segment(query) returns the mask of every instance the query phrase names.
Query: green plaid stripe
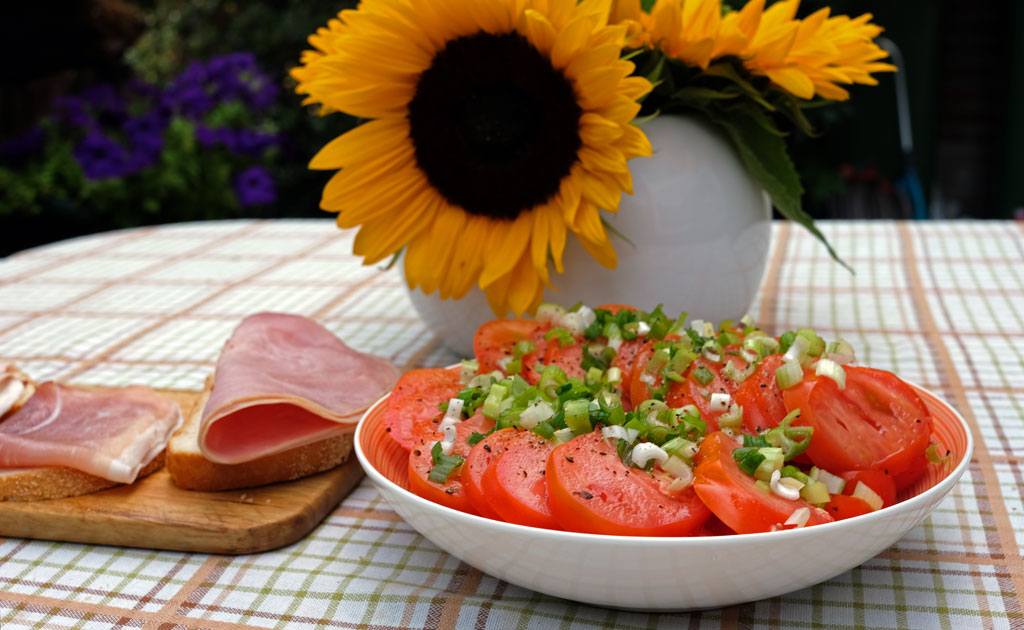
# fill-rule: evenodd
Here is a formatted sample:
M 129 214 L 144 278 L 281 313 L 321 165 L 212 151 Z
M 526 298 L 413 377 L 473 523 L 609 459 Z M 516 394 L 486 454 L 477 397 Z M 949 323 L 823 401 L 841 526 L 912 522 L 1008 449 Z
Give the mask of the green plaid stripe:
M 667 628 L 1024 628 L 1020 594 L 1024 585 L 1024 307 L 1024 227 L 1010 223 L 872 223 L 824 222 L 821 228 L 858 274 L 852 276 L 833 263 L 808 233 L 787 224 L 776 225 L 770 267 L 752 311 L 773 332 L 807 325 L 850 340 L 865 363 L 891 370 L 944 396 L 974 423 L 980 447 L 963 480 L 924 523 L 878 557 L 823 584 L 772 599 L 726 609 L 663 615 L 608 610 L 555 599 L 491 578 L 437 549 L 400 519 L 365 480 L 309 537 L 283 549 L 248 556 L 224 557 L 20 540 L 0 540 L 0 628 L 420 628 L 544 629 Z M 0 358 L 17 361 L 33 376 L 113 385 L 130 382 L 198 390 L 224 340 L 242 315 L 261 309 L 287 310 L 314 316 L 356 348 L 385 356 L 404 368 L 446 365 L 458 359 L 434 338 L 414 313 L 397 272 L 363 266 L 350 254 L 353 232 L 340 232 L 328 221 L 239 221 L 179 225 L 92 236 L 34 250 L 0 261 Z

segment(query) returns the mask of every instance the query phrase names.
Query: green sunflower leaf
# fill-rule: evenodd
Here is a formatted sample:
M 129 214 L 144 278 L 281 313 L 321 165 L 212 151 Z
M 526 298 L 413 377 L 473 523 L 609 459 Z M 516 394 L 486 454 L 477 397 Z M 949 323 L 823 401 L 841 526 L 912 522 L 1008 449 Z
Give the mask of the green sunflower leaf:
M 775 206 L 783 216 L 802 225 L 824 244 L 832 258 L 852 273 L 852 268 L 840 258 L 814 223 L 813 218 L 802 209 L 801 200 L 803 189 L 796 168 L 787 153 L 785 143 L 780 136 L 765 128 L 763 122 L 750 115 L 750 110 L 736 108 L 727 113 L 709 111 L 712 120 L 726 132 L 736 147 L 743 163 L 768 194 Z

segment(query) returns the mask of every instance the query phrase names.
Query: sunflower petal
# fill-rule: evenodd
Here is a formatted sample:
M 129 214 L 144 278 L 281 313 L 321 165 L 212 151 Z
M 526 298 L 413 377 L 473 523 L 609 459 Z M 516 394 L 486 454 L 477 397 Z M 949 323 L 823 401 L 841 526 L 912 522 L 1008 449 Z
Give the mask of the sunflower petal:
M 373 157 L 388 149 L 408 142 L 409 133 L 408 120 L 377 120 L 368 122 L 347 132 L 331 141 L 318 152 L 309 163 L 309 168 L 315 170 L 328 170 L 341 168 Z
M 451 236 L 463 233 L 467 215 L 460 209 L 450 206 L 439 197 L 435 200 L 440 206 L 429 230 L 423 232 L 409 243 L 404 255 L 404 265 L 407 282 L 411 288 L 421 287 L 424 293 L 431 294 L 439 288 L 443 276 L 449 265 L 456 239 Z
M 479 281 L 480 287 L 486 287 L 499 277 L 509 272 L 519 259 L 529 243 L 531 238 L 531 230 L 533 223 L 533 212 L 525 212 L 509 223 L 502 221 L 493 221 L 488 235 L 487 256 Z

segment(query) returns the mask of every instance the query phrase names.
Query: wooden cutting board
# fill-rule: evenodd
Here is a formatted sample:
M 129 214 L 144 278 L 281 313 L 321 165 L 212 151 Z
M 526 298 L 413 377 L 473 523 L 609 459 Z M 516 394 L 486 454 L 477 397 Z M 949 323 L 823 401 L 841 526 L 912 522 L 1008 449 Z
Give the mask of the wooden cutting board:
M 364 474 L 353 452 L 349 461 L 338 468 L 303 479 L 256 488 L 218 492 L 198 492 L 179 489 L 174 485 L 168 472 L 163 469 L 135 483 L 73 498 L 30 502 L 0 502 L 0 536 L 224 554 L 252 553 L 281 547 L 304 537 L 337 505 L 360 480 Z M 163 394 L 176 400 L 186 414 L 200 393 L 163 390 Z

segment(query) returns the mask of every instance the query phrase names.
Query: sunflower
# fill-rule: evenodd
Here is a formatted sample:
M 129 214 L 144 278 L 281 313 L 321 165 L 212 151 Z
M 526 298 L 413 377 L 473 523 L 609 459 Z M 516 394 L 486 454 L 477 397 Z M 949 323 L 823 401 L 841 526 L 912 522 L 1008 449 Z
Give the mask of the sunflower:
M 618 0 L 612 11 L 612 22 L 626 24 L 638 45 L 660 48 L 669 56 L 705 70 L 716 60 L 731 56 L 739 58 L 750 74 L 768 77 L 774 86 L 802 99 L 811 99 L 817 96 L 834 100 L 847 100 L 850 94 L 837 84 L 878 84 L 870 73 L 897 70 L 893 65 L 879 62 L 889 55 L 872 40 L 882 32 L 881 27 L 870 23 L 872 16 L 868 13 L 854 19 L 845 16 L 830 17 L 830 10 L 826 7 L 801 20 L 795 19 L 800 0 L 781 0 L 765 10 L 765 0 L 749 0 L 741 10 L 722 13 L 720 0 L 656 0 L 649 14 L 641 9 L 640 0 Z
M 632 193 L 627 159 L 652 154 L 647 137 L 631 123 L 641 107 L 636 101 L 652 88 L 648 80 L 631 75 L 634 64 L 620 59 L 628 26 L 608 24 L 609 0 L 365 0 L 358 9 L 345 11 L 309 39 L 315 50 L 306 52 L 293 74 L 307 103 L 321 104 L 322 112 L 339 111 L 370 120 L 330 142 L 310 161 L 311 169 L 337 170 L 324 189 L 320 207 L 336 213 L 341 228 L 360 227 L 352 249 L 370 265 L 404 249 L 404 268 L 409 286 L 457 299 L 478 284 L 496 314 L 531 312 L 540 302 L 545 284 L 550 286 L 549 261 L 562 273 L 562 253 L 570 231 L 602 265 L 614 268 L 617 259 L 598 211 L 616 212 L 621 192 Z

